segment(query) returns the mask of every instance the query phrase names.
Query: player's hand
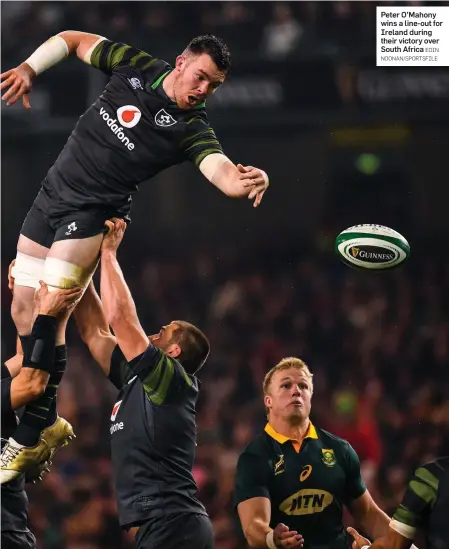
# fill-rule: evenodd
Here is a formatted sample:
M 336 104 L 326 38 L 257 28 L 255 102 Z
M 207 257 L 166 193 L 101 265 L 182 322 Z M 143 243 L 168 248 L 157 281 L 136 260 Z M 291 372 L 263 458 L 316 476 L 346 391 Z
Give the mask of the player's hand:
M 347 531 L 354 539 L 354 540 L 352 544 L 352 549 L 360 549 L 365 546 L 370 546 L 371 542 L 366 538 L 360 535 L 354 528 L 348 526 Z
M 273 533 L 273 541 L 277 547 L 289 549 L 299 548 L 304 545 L 304 540 L 301 534 L 296 531 L 291 531 L 285 524 L 281 523 L 274 528 Z
M 57 289 L 51 292 L 48 289 L 47 285 L 42 281 L 40 281 L 40 288 L 37 293 L 37 297 L 39 309 L 39 314 L 57 317 L 65 314 L 76 306 L 83 293 L 83 289 L 79 287 L 75 287 L 70 289 Z
M 5 72 L 0 75 L 1 84 L 0 89 L 3 92 L 7 90 L 2 96 L 2 100 L 9 106 L 17 102 L 22 97 L 23 106 L 27 109 L 31 108 L 29 98 L 29 94 L 31 90 L 33 80 L 36 75 L 32 68 L 25 63 L 23 63 L 15 68 Z
M 14 293 L 14 284 L 15 280 L 13 274 L 12 275 L 12 270 L 15 264 L 15 258 L 10 264 L 8 270 L 8 287 L 11 292 Z
M 237 168 L 240 173 L 240 179 L 243 183 L 243 186 L 249 190 L 248 199 L 251 200 L 255 198 L 253 206 L 258 207 L 262 199 L 265 192 L 269 186 L 269 179 L 266 173 L 261 169 L 251 166 L 244 166 L 238 163 Z
M 105 222 L 105 226 L 107 227 L 108 231 L 104 238 L 102 242 L 101 249 L 102 252 L 109 251 L 115 252 L 118 248 L 122 240 L 127 226 L 125 220 L 117 218 L 113 218 Z

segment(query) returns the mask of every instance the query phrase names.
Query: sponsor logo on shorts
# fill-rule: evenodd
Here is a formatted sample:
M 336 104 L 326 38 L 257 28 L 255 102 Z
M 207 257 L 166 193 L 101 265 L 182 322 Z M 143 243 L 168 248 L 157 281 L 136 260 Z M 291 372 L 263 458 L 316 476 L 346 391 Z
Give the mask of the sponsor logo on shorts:
M 165 111 L 165 109 L 161 109 L 155 116 L 155 122 L 158 126 L 163 127 L 168 127 L 173 125 L 177 123 L 177 122 L 170 114 Z
M 353 247 L 349 248 L 349 252 L 352 257 L 371 263 L 382 263 L 394 260 L 396 256 L 391 252 L 387 252 L 384 248 L 373 246 L 360 246 L 358 247 Z
M 134 150 L 135 146 L 125 134 L 123 131 L 123 127 L 117 124 L 117 119 L 113 119 L 110 114 L 106 111 L 104 107 L 101 107 L 99 113 L 102 118 L 106 123 L 109 128 L 119 141 L 125 145 L 127 149 L 131 151 Z M 123 124 L 123 126 L 128 127 L 132 127 L 136 125 L 138 121 L 131 126 Z M 138 118 L 140 120 L 140 113 Z M 124 117 L 128 119 L 127 115 Z
M 67 227 L 68 230 L 65 233 L 66 236 L 73 234 L 71 233 L 77 231 L 77 227 L 76 222 L 71 222 Z

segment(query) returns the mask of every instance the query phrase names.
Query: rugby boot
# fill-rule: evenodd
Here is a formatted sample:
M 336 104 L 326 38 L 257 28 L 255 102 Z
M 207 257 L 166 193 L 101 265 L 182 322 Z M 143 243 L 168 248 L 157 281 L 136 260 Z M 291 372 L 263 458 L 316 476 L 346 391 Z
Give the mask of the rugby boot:
M 38 467 L 44 469 L 50 460 L 51 454 L 51 449 L 47 442 L 42 437 L 35 446 L 31 447 L 24 446 L 18 443 L 11 437 L 8 441 L 3 450 L 0 459 L 0 485 L 17 478 L 22 474 L 32 470 Z

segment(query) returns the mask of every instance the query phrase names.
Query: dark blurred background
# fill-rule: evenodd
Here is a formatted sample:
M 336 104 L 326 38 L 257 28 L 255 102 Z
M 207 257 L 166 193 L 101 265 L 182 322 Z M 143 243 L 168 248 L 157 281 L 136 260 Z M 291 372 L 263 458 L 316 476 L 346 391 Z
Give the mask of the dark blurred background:
M 142 187 L 133 207 L 133 220 L 119 254 L 143 324 L 150 334 L 172 319 L 181 318 L 197 323 L 211 339 L 212 355 L 202 375 L 202 393 L 198 408 L 199 443 L 194 474 L 214 525 L 217 549 L 245 548 L 237 533 L 232 506 L 233 475 L 239 451 L 265 425 L 260 386 L 265 372 L 285 355 L 301 356 L 314 372 L 313 422 L 349 440 L 361 457 L 364 476 L 375 499 L 390 514 L 402 496 L 407 477 L 414 465 L 449 451 L 449 183 L 447 162 L 449 150 L 449 68 L 375 68 L 375 2 L 2 2 L 2 71 L 22 63 L 45 39 L 67 28 L 92 32 L 132 44 L 172 63 L 194 35 L 211 31 L 223 37 L 232 49 L 233 69 L 226 84 L 209 103 L 209 116 L 226 153 L 235 161 L 266 169 L 272 185 L 257 211 L 248 202 L 226 199 L 190 165 L 170 169 Z M 116 392 L 87 353 L 72 322 L 68 334 L 69 364 L 59 394 L 59 413 L 73 423 L 78 439 L 60 453 L 44 482 L 29 489 L 31 526 L 39 541 L 39 549 L 128 549 L 132 538 L 119 532 L 110 475 L 108 423 Z M 38 77 L 31 98 L 32 110 L 26 113 L 20 105 L 2 109 L 2 357 L 7 358 L 15 349 L 6 276 L 23 219 L 46 173 L 63 146 L 77 119 L 104 88 L 105 76 L 73 58 Z M 335 234 L 354 223 L 384 223 L 404 234 L 413 248 L 410 261 L 398 270 L 379 274 L 350 270 L 333 253 Z M 428 5 L 417 1 L 388 4 Z

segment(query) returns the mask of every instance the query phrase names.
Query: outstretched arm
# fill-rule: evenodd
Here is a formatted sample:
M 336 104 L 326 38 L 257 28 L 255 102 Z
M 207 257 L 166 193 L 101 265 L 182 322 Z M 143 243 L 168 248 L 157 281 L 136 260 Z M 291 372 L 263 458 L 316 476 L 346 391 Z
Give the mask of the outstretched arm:
M 39 74 L 60 62 L 73 53 L 80 59 L 89 65 L 92 52 L 97 44 L 105 39 L 99 35 L 78 31 L 73 31 L 64 31 L 46 41 L 22 64 L 0 75 L 2 82 L 0 88 L 2 91 L 7 90 L 2 96 L 2 100 L 7 102 L 7 105 L 13 105 L 21 96 L 23 99 L 23 104 L 25 108 L 30 109 L 29 94 L 31 90 L 33 79 Z
M 93 282 L 91 281 L 74 312 L 76 322 L 81 338 L 88 347 L 95 361 L 99 364 L 106 376 L 110 376 L 112 354 L 117 344 L 117 340 L 111 332 L 104 313 L 101 301 L 96 290 Z
M 128 362 L 140 355 L 149 347 L 149 341 L 139 321 L 134 301 L 126 282 L 116 256 L 117 249 L 120 244 L 127 226 L 124 221 L 115 218 L 111 221 L 107 221 L 106 224 L 109 230 L 103 241 L 101 249 L 101 282 L 100 287 L 103 306 L 107 323 L 111 326 L 114 332 L 119 346 Z

